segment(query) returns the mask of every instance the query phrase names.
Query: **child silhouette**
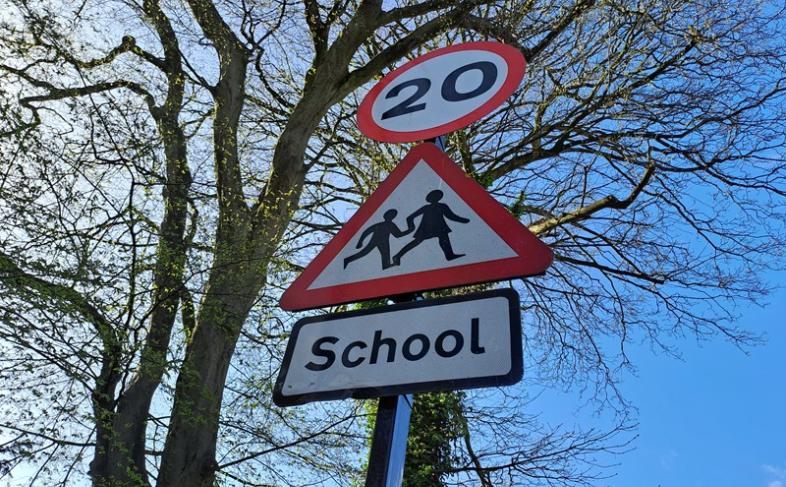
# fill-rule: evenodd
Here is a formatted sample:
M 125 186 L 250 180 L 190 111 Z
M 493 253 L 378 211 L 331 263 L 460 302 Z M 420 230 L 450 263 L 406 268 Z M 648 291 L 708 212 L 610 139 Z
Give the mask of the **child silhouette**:
M 400 250 L 393 258 L 393 265 L 399 265 L 402 257 L 407 253 L 422 243 L 425 239 L 437 238 L 446 259 L 450 261 L 464 256 L 466 254 L 458 254 L 454 253 L 448 234 L 452 231 L 447 224 L 446 219 L 462 223 L 469 223 L 469 219 L 458 216 L 445 204 L 438 202 L 443 198 L 444 194 L 441 190 L 433 190 L 426 195 L 426 200 L 429 204 L 423 206 L 407 217 L 407 234 L 414 229 L 414 219 L 421 215 L 419 227 L 413 236 L 413 240 Z
M 396 209 L 389 209 L 383 215 L 384 221 L 372 225 L 365 229 L 357 243 L 356 248 L 360 249 L 368 236 L 372 236 L 367 246 L 355 254 L 349 256 L 344 259 L 344 269 L 350 263 L 363 257 L 369 253 L 375 248 L 379 250 L 382 261 L 382 270 L 386 269 L 392 266 L 390 259 L 390 239 L 391 235 L 397 237 L 403 236 L 411 232 L 411 230 L 404 231 L 400 230 L 393 220 L 397 215 Z

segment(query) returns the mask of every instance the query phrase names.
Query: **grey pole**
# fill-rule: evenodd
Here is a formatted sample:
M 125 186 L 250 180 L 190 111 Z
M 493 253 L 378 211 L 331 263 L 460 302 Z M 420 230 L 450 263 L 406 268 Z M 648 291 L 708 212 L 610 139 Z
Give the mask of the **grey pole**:
M 400 487 L 402 483 L 410 418 L 411 414 L 412 394 L 407 395 L 389 396 L 380 398 L 366 481 L 366 487 Z

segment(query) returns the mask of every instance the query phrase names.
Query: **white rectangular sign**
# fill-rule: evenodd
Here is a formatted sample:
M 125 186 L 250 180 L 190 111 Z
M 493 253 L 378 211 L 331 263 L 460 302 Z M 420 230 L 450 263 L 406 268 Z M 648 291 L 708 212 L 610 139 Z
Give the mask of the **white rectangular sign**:
M 522 352 L 519 296 L 511 289 L 502 289 L 469 295 L 406 303 L 383 307 L 308 318 L 298 321 L 294 327 L 274 391 L 274 401 L 281 406 L 300 404 L 312 401 L 351 397 L 364 398 L 417 392 L 450 390 L 507 385 L 518 382 L 522 376 Z

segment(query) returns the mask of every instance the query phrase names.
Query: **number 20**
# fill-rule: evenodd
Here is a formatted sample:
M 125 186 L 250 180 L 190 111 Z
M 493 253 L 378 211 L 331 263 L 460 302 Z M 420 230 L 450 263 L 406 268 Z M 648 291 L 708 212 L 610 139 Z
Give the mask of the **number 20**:
M 449 102 L 458 102 L 479 96 L 488 91 L 497 80 L 498 70 L 494 63 L 487 61 L 479 61 L 462 66 L 451 72 L 444 80 L 441 87 L 441 98 Z M 416 87 L 415 93 L 382 114 L 381 119 L 383 120 L 426 109 L 426 103 L 416 103 L 431 89 L 431 80 L 424 78 L 416 78 L 404 82 L 391 88 L 385 96 L 385 99 L 395 98 L 407 87 Z M 479 70 L 482 75 L 482 80 L 478 87 L 470 91 L 462 93 L 458 92 L 456 84 L 460 75 L 473 70 Z

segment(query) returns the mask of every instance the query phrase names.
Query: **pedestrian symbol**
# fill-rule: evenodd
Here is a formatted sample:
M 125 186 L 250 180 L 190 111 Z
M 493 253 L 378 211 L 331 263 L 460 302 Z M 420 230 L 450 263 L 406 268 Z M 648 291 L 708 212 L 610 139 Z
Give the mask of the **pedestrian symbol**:
M 453 251 L 449 234 L 452 231 L 445 220 L 450 220 L 461 223 L 469 223 L 469 219 L 456 215 L 448 205 L 440 202 L 444 195 L 442 190 L 431 190 L 425 198 L 428 203 L 409 215 L 406 220 L 407 226 L 405 230 L 401 230 L 394 221 L 398 213 L 395 209 L 385 211 L 382 222 L 373 224 L 365 229 L 358 240 L 356 247 L 363 250 L 344 258 L 344 269 L 353 261 L 363 258 L 375 249 L 379 251 L 381 259 L 381 269 L 385 270 L 391 267 L 400 265 L 403 256 L 429 239 L 436 238 L 446 260 L 451 261 L 465 256 L 465 254 L 458 254 Z M 408 235 L 414 231 L 413 239 L 404 246 L 393 258 L 391 263 L 390 252 L 390 241 L 391 237 L 399 238 Z M 420 221 L 416 232 L 414 220 L 420 217 Z M 364 247 L 364 243 L 369 236 L 371 237 Z
M 402 237 L 409 232 L 400 230 L 397 225 L 393 221 L 398 212 L 394 209 L 390 209 L 384 213 L 384 221 L 372 225 L 365 229 L 358 241 L 356 248 L 360 249 L 364 244 L 365 239 L 370 235 L 371 237 L 367 245 L 358 252 L 344 259 L 344 268 L 346 268 L 350 263 L 363 257 L 370 253 L 373 249 L 378 249 L 382 260 L 381 265 L 383 270 L 391 267 L 390 256 L 390 237 Z
M 414 219 L 420 216 L 421 220 L 413 240 L 402 248 L 394 257 L 393 261 L 395 265 L 399 265 L 402 257 L 408 252 L 418 246 L 427 239 L 438 238 L 439 245 L 443 252 L 446 260 L 451 261 L 466 255 L 464 254 L 454 254 L 449 236 L 451 229 L 447 224 L 446 219 L 461 223 L 469 223 L 469 219 L 458 216 L 446 204 L 439 202 L 445 194 L 439 190 L 433 190 L 425 197 L 428 204 L 422 207 L 407 217 L 408 231 L 414 227 Z
M 552 252 L 441 151 L 432 144 L 423 144 L 414 148 L 294 282 L 282 297 L 281 304 L 284 309 L 305 309 L 423 290 L 442 288 L 543 273 L 551 262 Z

